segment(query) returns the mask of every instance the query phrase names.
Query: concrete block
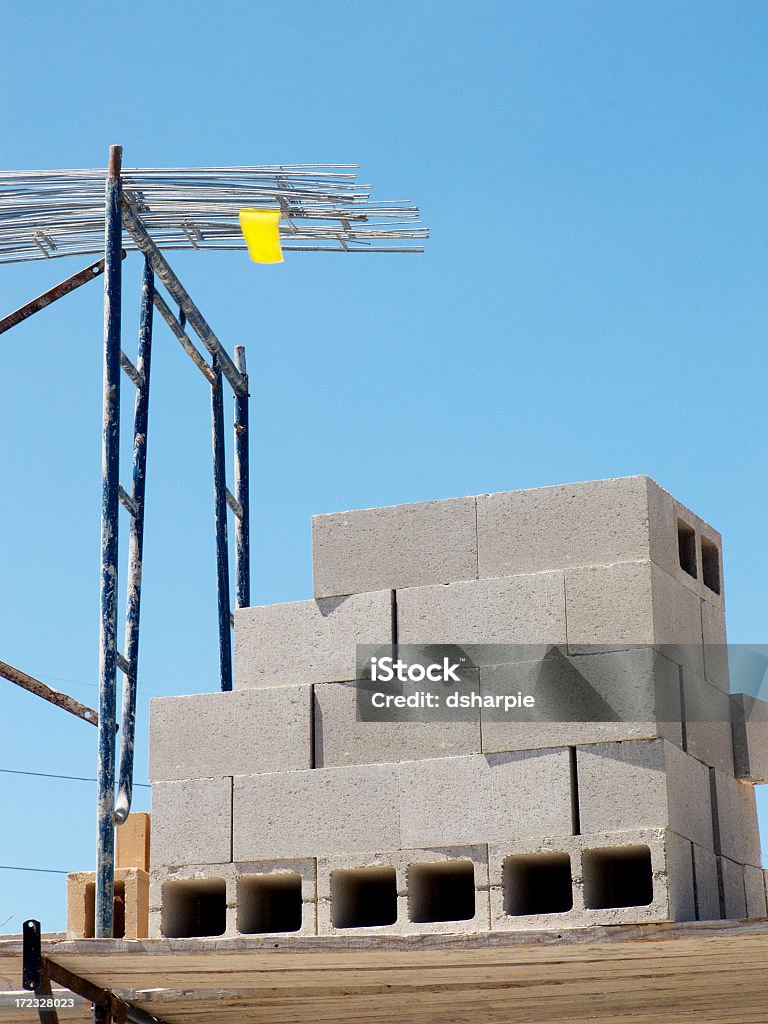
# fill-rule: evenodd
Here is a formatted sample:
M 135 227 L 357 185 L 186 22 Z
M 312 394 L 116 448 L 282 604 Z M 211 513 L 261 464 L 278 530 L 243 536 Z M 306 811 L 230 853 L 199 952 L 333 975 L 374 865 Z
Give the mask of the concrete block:
M 404 762 L 399 767 L 401 846 L 405 848 L 474 844 L 542 834 L 560 835 L 572 831 L 572 815 L 569 756 L 566 747 L 541 750 Z
M 524 721 L 491 708 L 481 710 L 483 751 L 491 752 L 636 739 L 664 737 L 678 745 L 682 745 L 679 667 L 650 647 L 635 648 L 568 657 L 557 648 L 545 659 L 480 668 L 480 679 L 482 696 L 520 692 L 535 695 L 537 721 Z M 581 713 L 584 721 L 562 721 L 557 718 L 558 708 Z M 602 720 L 610 716 L 615 720 Z
M 501 577 L 588 565 L 603 565 L 649 558 L 648 505 L 647 478 L 642 476 L 620 478 L 484 495 L 477 497 L 478 562 L 480 578 Z
M 702 633 L 704 648 L 704 659 L 705 677 L 712 684 L 728 694 L 730 688 L 728 655 L 725 617 L 724 608 L 715 606 L 705 599 L 701 601 Z
M 734 764 L 731 731 L 731 708 L 729 695 L 684 667 L 683 672 L 683 702 L 685 721 L 686 751 L 705 764 L 727 773 L 732 773 Z
M 150 703 L 150 778 L 153 782 L 205 778 L 229 775 L 307 769 L 312 766 L 312 686 L 282 686 L 262 689 L 155 698 Z
M 650 561 L 640 561 L 567 570 L 565 581 L 569 652 L 588 654 L 594 645 L 619 648 L 637 645 L 655 645 L 667 657 L 690 668 L 700 676 L 704 676 L 700 599 L 682 584 Z
M 389 590 L 343 597 L 245 608 L 235 611 L 234 654 L 235 689 L 242 689 L 336 681 L 350 681 L 356 679 L 355 648 L 357 644 L 385 645 L 393 642 L 392 594 Z
M 713 837 L 708 768 L 665 740 L 642 740 L 581 746 L 577 748 L 577 762 L 579 817 L 582 832 L 619 831 L 640 828 L 667 828 L 707 849 L 713 849 Z
M 289 857 L 325 856 L 352 854 L 373 849 L 398 849 L 400 845 L 397 769 L 396 765 L 367 765 L 316 769 L 307 771 L 234 777 L 234 830 L 233 848 L 235 860 L 256 860 Z
M 409 850 L 319 860 L 318 865 L 318 933 L 332 935 L 386 931 L 399 934 L 425 934 L 487 931 L 489 927 L 487 847 L 477 846 Z M 388 925 L 380 923 L 387 915 L 391 919 Z
M 716 818 L 715 839 L 715 851 L 725 857 L 742 864 L 748 864 L 756 867 L 761 865 L 760 843 L 754 789 L 751 784 L 741 781 L 726 773 L 711 768 L 712 800 Z
M 345 512 L 313 517 L 312 536 L 314 596 L 320 598 L 374 591 L 447 583 L 477 578 L 477 545 L 476 502 L 474 497 L 461 498 Z
M 242 935 L 316 934 L 316 862 L 312 859 L 285 859 L 274 861 L 241 862 L 153 869 L 150 890 L 151 916 L 151 938 L 172 937 L 222 936 L 231 938 Z
M 737 778 L 754 783 L 768 783 L 768 701 L 742 694 L 733 694 L 731 698 L 732 729 L 735 771 Z
M 721 912 L 717 858 L 712 851 L 692 843 L 694 875 L 696 895 L 697 919 L 705 921 L 721 919 Z
M 115 837 L 115 867 L 120 868 L 137 868 L 146 872 L 150 871 L 150 839 L 151 823 L 150 814 L 143 812 L 135 812 L 128 815 L 125 821 L 117 827 Z
M 389 722 L 366 722 L 356 720 L 356 683 L 327 683 L 314 686 L 315 708 L 315 766 L 319 768 L 345 765 L 395 762 L 479 753 L 481 747 L 480 710 L 476 708 L 471 719 L 464 721 L 421 720 Z M 415 713 L 422 716 L 426 713 L 420 710 Z
M 152 809 L 153 831 L 152 865 L 156 867 L 194 863 L 201 864 L 217 864 L 231 861 L 232 825 L 232 778 L 226 777 L 183 781 L 155 783 L 152 788 Z
M 766 918 L 766 896 L 763 877 L 763 869 L 749 865 L 744 865 L 744 880 L 746 904 L 746 916 L 750 918 Z
M 492 930 L 506 931 L 580 928 L 606 925 L 694 919 L 694 905 L 690 845 L 673 833 L 663 830 L 637 830 L 514 841 L 489 847 L 489 860 Z
M 700 597 L 722 609 L 723 605 L 722 554 L 722 539 L 716 530 L 648 478 L 648 514 L 651 543 L 650 559 Z M 719 593 L 712 587 L 716 584 L 712 577 L 714 568 L 719 570 Z
M 114 938 L 137 939 L 146 938 L 149 933 L 149 876 L 146 870 L 133 867 L 115 868 L 114 905 Z M 95 904 L 96 872 L 79 872 L 67 874 L 67 939 L 93 938 L 95 933 Z
M 724 905 L 724 918 L 730 920 L 741 920 L 746 918 L 747 914 L 744 873 L 742 865 L 736 863 L 725 857 L 718 857 L 722 880 Z
M 564 644 L 566 639 L 565 602 L 562 573 L 554 572 L 499 579 L 473 581 L 440 586 L 405 589 L 397 592 L 398 641 L 402 644 L 477 644 L 532 645 Z

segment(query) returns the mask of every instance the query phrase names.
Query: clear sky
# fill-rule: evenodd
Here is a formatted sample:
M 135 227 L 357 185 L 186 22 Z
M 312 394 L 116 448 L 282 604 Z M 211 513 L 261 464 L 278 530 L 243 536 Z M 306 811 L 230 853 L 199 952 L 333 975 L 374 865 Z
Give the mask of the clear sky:
M 263 603 L 311 597 L 310 516 L 315 513 L 646 472 L 723 532 L 730 640 L 764 642 L 768 556 L 763 519 L 768 489 L 764 473 L 768 233 L 768 6 L 754 2 L 514 2 L 411 0 L 343 2 L 135 2 L 120 8 L 100 3 L 4 0 L 0 52 L 2 169 L 104 166 L 110 143 L 123 144 L 125 167 L 357 161 L 380 199 L 414 199 L 433 233 L 425 256 L 289 255 L 282 267 L 253 267 L 243 253 L 177 254 L 172 262 L 225 345 L 247 344 L 252 386 L 253 601 Z M 1 338 L 0 656 L 94 705 L 97 673 L 102 310 L 100 285 L 94 283 Z M 153 362 L 137 780 L 146 782 L 146 713 L 149 696 L 217 688 L 208 388 L 164 327 L 159 328 Z M 94 784 L 0 774 L 3 864 L 74 870 L 94 866 Z M 0 768 L 83 776 L 95 774 L 96 730 L 2 683 Z M 25 917 L 40 916 L 46 931 L 65 927 L 64 876 L 0 870 L 0 927 L 17 931 Z M 7 312 L 88 262 L 79 258 L 0 267 L 0 311 Z M 134 352 L 138 257 L 126 265 L 126 348 Z M 148 808 L 148 789 L 139 789 L 136 809 Z

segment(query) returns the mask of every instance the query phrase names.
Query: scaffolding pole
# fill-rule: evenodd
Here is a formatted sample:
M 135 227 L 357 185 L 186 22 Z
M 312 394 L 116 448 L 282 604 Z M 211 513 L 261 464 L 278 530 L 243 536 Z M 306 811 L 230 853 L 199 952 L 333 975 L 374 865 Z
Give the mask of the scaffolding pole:
M 95 910 L 95 938 L 112 937 L 114 909 L 114 795 L 115 771 L 117 567 L 118 547 L 120 376 L 121 368 L 121 263 L 122 222 L 121 209 L 121 146 L 111 146 L 105 192 L 104 349 L 103 391 L 101 548 L 100 601 L 99 690 L 96 905 Z

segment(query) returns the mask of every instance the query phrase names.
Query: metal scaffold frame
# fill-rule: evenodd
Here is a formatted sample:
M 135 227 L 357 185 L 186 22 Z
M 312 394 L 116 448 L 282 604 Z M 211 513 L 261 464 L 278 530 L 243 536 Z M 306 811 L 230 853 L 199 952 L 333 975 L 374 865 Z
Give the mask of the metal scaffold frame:
M 95 938 L 113 935 L 115 826 L 124 823 L 131 808 L 140 625 L 147 450 L 154 313 L 155 309 L 210 385 L 220 684 L 223 691 L 232 690 L 232 612 L 227 508 L 234 514 L 234 607 L 250 604 L 249 387 L 244 346 L 236 346 L 231 358 L 164 257 L 161 249 L 245 249 L 237 214 L 243 208 L 280 208 L 280 246 L 287 251 L 420 252 L 428 231 L 419 224 L 418 208 L 402 203 L 372 203 L 369 185 L 358 185 L 349 165 L 284 165 L 269 167 L 122 169 L 122 147 L 111 146 L 107 170 L 0 172 L 0 264 L 103 252 L 103 257 L 0 320 L 0 335 L 94 278 L 104 276 L 104 311 L 99 682 L 98 712 L 10 665 L 0 661 L 0 676 L 98 727 L 97 852 Z M 128 250 L 143 254 L 137 359 L 133 363 L 122 347 L 122 264 Z M 123 488 L 119 476 L 121 379 L 123 373 L 135 387 L 131 487 Z M 119 511 L 121 504 L 129 516 L 124 651 L 118 649 L 118 561 Z M 234 394 L 233 491 L 227 487 L 223 395 L 225 380 Z M 121 722 L 118 728 L 116 690 L 118 669 L 123 675 Z M 120 731 L 119 767 L 116 772 L 116 732 Z M 189 324 L 209 359 L 189 336 Z M 169 301 L 157 289 L 163 285 Z

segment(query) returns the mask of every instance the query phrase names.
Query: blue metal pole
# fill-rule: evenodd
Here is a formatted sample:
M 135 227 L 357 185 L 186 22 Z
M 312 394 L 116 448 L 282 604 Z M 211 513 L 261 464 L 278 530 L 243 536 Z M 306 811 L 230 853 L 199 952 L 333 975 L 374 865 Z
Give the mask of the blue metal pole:
M 125 658 L 128 664 L 123 683 L 119 783 L 115 814 L 116 822 L 121 825 L 129 814 L 132 798 L 136 701 L 142 572 L 148 420 L 154 299 L 154 274 L 149 260 L 145 257 L 141 291 L 139 337 L 137 367 L 139 382 L 136 392 L 134 416 L 133 469 L 131 496 L 135 510 L 131 517 L 128 559 L 128 574 L 125 639 Z
M 230 607 L 226 483 L 222 374 L 218 358 L 214 355 L 212 364 L 216 378 L 211 386 L 212 436 L 217 569 L 219 645 L 220 653 L 220 682 L 222 691 L 232 690 L 231 616 Z
M 97 844 L 95 937 L 111 937 L 113 930 L 114 874 L 114 790 L 115 768 L 117 564 L 118 543 L 119 439 L 121 290 L 121 169 L 122 147 L 111 146 L 105 192 L 105 258 L 102 471 L 100 614 Z
M 250 603 L 250 561 L 249 538 L 249 396 L 246 392 L 244 396 L 235 394 L 234 401 L 235 412 L 234 425 L 234 477 L 235 497 L 239 503 L 240 513 L 235 519 L 236 565 L 236 608 L 248 607 Z M 243 378 L 247 392 L 248 382 L 244 346 L 235 346 L 235 363 Z

